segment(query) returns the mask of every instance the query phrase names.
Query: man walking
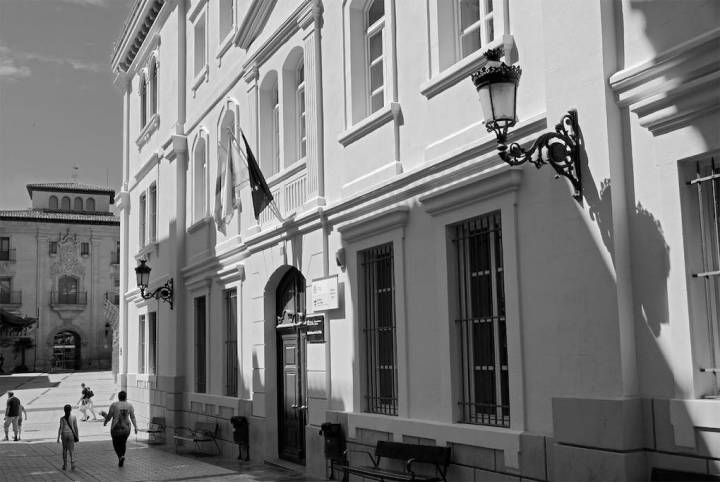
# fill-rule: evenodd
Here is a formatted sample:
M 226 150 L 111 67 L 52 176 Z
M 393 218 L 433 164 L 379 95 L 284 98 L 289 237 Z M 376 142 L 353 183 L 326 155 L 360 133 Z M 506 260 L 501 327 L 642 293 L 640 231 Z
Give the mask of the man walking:
M 93 420 L 97 420 L 96 414 L 94 410 L 92 398 L 94 397 L 93 391 L 83 383 L 81 383 L 82 390 L 82 394 L 81 398 L 79 402 L 80 408 L 83 414 L 81 421 L 85 421 L 89 420 L 89 416 L 86 411 L 89 409 L 93 416 Z
M 18 441 L 18 418 L 20 415 L 20 408 L 21 404 L 19 399 L 15 397 L 13 392 L 8 392 L 8 399 L 5 413 L 4 430 L 5 436 L 4 440 L 8 442 L 8 432 L 10 425 L 12 425 L 14 434 L 14 441 Z

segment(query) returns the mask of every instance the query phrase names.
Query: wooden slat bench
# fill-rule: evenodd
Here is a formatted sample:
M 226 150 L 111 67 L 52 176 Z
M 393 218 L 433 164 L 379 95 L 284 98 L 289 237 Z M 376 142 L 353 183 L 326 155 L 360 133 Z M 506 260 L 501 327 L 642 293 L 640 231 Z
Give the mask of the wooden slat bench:
M 146 429 L 138 429 L 139 432 L 148 433 L 148 438 L 146 443 L 152 444 L 157 443 L 165 443 L 165 435 L 166 423 L 164 417 L 152 417 Z
M 421 481 L 425 482 L 438 481 L 446 481 L 447 467 L 450 463 L 451 449 L 447 447 L 413 444 L 385 441 L 378 441 L 373 455 L 368 451 L 351 451 L 355 452 L 364 452 L 369 456 L 372 466 L 358 466 L 350 465 L 347 461 L 335 463 L 333 468 L 343 473 L 343 481 L 347 481 L 350 473 L 361 477 L 384 481 Z M 380 467 L 381 458 L 401 460 L 405 462 L 405 471 L 400 471 L 387 470 Z M 416 463 L 430 464 L 435 466 L 435 475 L 425 475 L 416 473 L 413 468 Z
M 175 433 L 174 437 L 176 453 L 180 442 L 188 441 L 193 443 L 196 451 L 196 455 L 211 455 L 202 452 L 200 449 L 200 443 L 213 442 L 217 450 L 218 454 L 222 453 L 221 449 L 217 441 L 219 426 L 217 423 L 202 422 L 197 422 L 194 429 L 181 426 L 175 428 Z

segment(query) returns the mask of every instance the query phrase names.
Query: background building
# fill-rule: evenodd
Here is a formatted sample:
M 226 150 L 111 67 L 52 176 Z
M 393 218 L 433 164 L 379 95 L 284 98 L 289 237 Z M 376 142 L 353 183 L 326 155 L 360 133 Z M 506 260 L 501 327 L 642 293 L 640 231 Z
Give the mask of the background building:
M 516 0 L 399 2 L 395 0 L 302 1 L 242 0 L 139 0 L 134 3 L 112 57 L 117 85 L 124 95 L 124 144 L 121 225 L 120 383 L 143 417 L 164 416 L 171 430 L 200 421 L 217 421 L 226 445 L 232 441 L 230 415 L 249 417 L 252 459 L 291 461 L 318 477 L 324 468 L 320 423 L 341 422 L 350 444 L 372 446 L 378 438 L 453 446 L 450 480 L 519 480 L 630 480 L 650 478 L 651 469 L 670 468 L 704 473 L 718 471 L 717 366 L 717 219 L 712 159 L 720 147 L 717 86 L 720 6 L 717 2 L 552 1 Z M 523 66 L 517 104 L 518 122 L 509 139 L 528 146 L 573 107 L 579 114 L 583 196 L 577 201 L 567 180 L 555 180 L 551 168 L 510 167 L 498 159 L 495 134 L 486 132 L 470 73 L 485 65 L 484 50 L 503 46 L 506 62 Z M 254 151 L 285 220 L 282 224 L 267 209 L 256 223 L 247 185 L 241 191 L 241 207 L 226 224 L 213 219 L 230 136 L 240 139 L 243 132 Z M 140 298 L 132 271 L 141 257 L 152 266 L 150 290 L 174 281 L 174 305 Z M 309 315 L 324 315 L 322 330 L 308 328 Z
M 113 328 L 105 318 L 105 300 L 117 304 L 119 299 L 119 220 L 110 210 L 115 194 L 113 189 L 70 182 L 27 184 L 27 190 L 32 202 L 31 208 L 23 210 L 0 210 L 0 308 L 39 318 L 37 328 L 27 335 L 33 338 L 33 346 L 26 351 L 25 364 L 31 369 L 43 370 L 58 369 L 111 369 Z M 7 370 L 19 365 L 21 354 L 13 353 L 13 346 L 1 346 Z

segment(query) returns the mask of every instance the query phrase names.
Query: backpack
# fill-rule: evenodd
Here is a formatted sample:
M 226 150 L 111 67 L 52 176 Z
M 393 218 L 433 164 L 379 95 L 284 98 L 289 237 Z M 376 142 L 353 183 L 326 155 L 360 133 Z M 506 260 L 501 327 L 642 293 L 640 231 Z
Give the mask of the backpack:
M 88 387 L 87 386 L 86 398 L 90 398 L 94 397 L 94 392 Z

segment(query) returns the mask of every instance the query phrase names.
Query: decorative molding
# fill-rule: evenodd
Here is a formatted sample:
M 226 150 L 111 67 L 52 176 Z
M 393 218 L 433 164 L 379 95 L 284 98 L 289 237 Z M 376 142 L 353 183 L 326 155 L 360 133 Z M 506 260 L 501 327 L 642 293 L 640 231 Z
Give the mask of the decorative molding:
M 136 181 L 132 187 L 134 188 L 140 180 L 144 178 L 147 173 L 155 166 L 159 163 L 160 159 L 160 155 L 155 151 L 148 159 L 136 172 L 133 176 L 133 179 Z
M 85 267 L 79 261 L 77 256 L 78 248 L 77 234 L 71 234 L 68 228 L 65 234 L 60 234 L 58 242 L 58 259 L 50 266 L 50 274 L 55 277 L 63 275 L 70 275 L 81 278 L 85 275 Z
M 225 39 L 220 42 L 216 56 L 218 63 L 218 68 L 222 67 L 222 59 L 225 54 L 233 44 L 234 39 L 237 33 L 237 27 L 234 22 L 229 32 Z
M 216 273 L 215 279 L 218 284 L 223 285 L 227 285 L 234 282 L 241 281 L 245 281 L 245 268 L 244 264 L 241 263 L 223 268 Z
M 252 0 L 250 4 L 247 8 L 247 12 L 237 30 L 234 40 L 235 44 L 244 49 L 247 50 L 264 26 L 268 19 L 270 13 L 275 5 L 276 0 Z
M 610 87 L 616 92 L 618 104 L 622 107 L 627 107 L 638 116 L 640 125 L 647 128 L 654 134 L 661 134 L 686 125 L 694 119 L 720 109 L 720 90 L 716 87 L 720 81 L 720 65 L 717 59 L 717 53 L 720 49 L 720 28 L 716 28 L 665 51 L 651 59 L 638 65 L 620 71 L 612 75 L 609 80 Z
M 158 128 L 160 123 L 160 117 L 158 113 L 154 113 L 140 132 L 135 144 L 137 145 L 139 150 L 145 145 L 152 135 Z
M 199 15 L 209 0 L 198 0 L 191 10 L 187 13 L 187 17 L 189 22 L 193 23 Z
M 512 167 L 505 164 L 501 164 L 488 171 L 481 172 L 432 191 L 419 197 L 419 201 L 431 216 L 436 216 L 452 210 L 458 209 L 486 198 L 518 190 L 522 182 L 523 176 L 523 170 L 519 167 Z
M 341 133 L 338 137 L 338 141 L 344 146 L 348 145 L 363 137 L 391 120 L 398 121 L 402 113 L 400 104 L 396 102 L 390 102 L 381 109 L 355 124 Z
M 371 213 L 352 221 L 338 226 L 337 229 L 345 242 L 352 243 L 365 238 L 397 228 L 405 228 L 409 217 L 410 208 L 407 203 L 401 203 L 392 207 Z
M 192 91 L 194 96 L 197 90 L 204 81 L 209 83 L 209 67 L 207 63 L 206 63 L 202 70 L 196 75 L 191 86 Z

